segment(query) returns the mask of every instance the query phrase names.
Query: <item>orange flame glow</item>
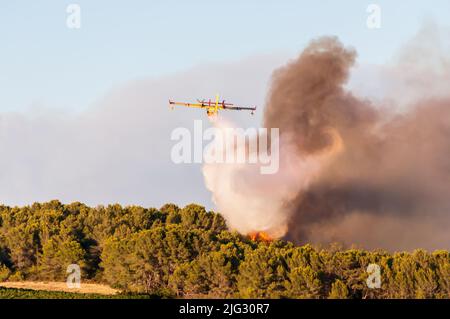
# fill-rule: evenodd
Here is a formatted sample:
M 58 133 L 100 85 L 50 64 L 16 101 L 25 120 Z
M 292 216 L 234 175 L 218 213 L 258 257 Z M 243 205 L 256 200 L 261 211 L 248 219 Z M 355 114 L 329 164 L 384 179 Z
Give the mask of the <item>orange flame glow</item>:
M 274 239 L 267 234 L 268 233 L 262 232 L 254 232 L 249 234 L 250 239 L 254 241 L 260 241 L 269 242 L 273 240 Z

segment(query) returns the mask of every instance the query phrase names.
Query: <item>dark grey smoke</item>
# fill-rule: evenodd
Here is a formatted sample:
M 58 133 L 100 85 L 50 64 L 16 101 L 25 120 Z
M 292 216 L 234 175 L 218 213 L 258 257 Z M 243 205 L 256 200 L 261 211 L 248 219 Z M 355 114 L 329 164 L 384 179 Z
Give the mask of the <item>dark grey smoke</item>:
M 348 245 L 353 244 L 367 248 L 410 249 L 422 247 L 427 249 L 450 248 L 450 93 L 438 98 L 415 98 L 405 112 L 399 113 L 371 103 L 355 96 L 345 88 L 351 67 L 355 64 L 356 52 L 343 46 L 335 37 L 325 37 L 312 42 L 297 59 L 275 72 L 264 115 L 264 126 L 269 127 L 280 127 L 280 134 L 295 134 L 298 153 L 311 156 L 330 147 L 335 142 L 329 133 L 330 129 L 339 135 L 343 144 L 342 150 L 330 163 L 321 170 L 319 175 L 307 189 L 300 192 L 294 200 L 285 204 L 286 210 L 292 211 L 286 238 L 299 242 L 328 243 L 338 241 Z M 440 71 L 450 73 L 450 69 Z M 398 95 L 405 94 L 399 90 Z

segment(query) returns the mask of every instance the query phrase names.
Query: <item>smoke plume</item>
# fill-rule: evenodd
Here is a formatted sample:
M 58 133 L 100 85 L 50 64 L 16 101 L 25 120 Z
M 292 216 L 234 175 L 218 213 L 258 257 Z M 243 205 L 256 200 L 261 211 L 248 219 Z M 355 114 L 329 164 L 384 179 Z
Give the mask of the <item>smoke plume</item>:
M 422 247 L 429 249 L 450 247 L 450 122 L 450 92 L 436 96 L 421 96 L 409 101 L 406 110 L 391 104 L 379 105 L 358 97 L 346 88 L 351 69 L 356 59 L 356 50 L 344 47 L 335 37 L 325 37 L 311 42 L 298 58 L 274 72 L 265 108 L 263 127 L 280 129 L 280 168 L 278 174 L 261 176 L 254 164 L 221 166 L 208 164 L 203 168 L 207 186 L 213 192 L 214 200 L 231 227 L 244 233 L 265 232 L 274 237 L 282 237 L 300 243 L 321 243 L 340 242 L 346 245 L 354 244 L 365 248 L 410 249 Z M 450 75 L 450 67 L 439 72 Z

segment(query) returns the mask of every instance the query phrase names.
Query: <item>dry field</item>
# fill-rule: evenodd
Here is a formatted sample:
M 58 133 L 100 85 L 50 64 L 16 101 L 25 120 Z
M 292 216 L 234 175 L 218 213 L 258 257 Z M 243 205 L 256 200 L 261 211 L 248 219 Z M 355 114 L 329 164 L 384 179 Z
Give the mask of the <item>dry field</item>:
M 73 293 L 87 293 L 109 295 L 113 295 L 119 292 L 119 290 L 114 289 L 106 285 L 90 283 L 85 283 L 81 282 L 81 288 L 68 288 L 66 282 L 49 282 L 27 281 L 22 281 L 20 282 L 1 282 L 0 287 L 10 288 L 29 289 L 35 290 L 54 291 L 61 291 Z

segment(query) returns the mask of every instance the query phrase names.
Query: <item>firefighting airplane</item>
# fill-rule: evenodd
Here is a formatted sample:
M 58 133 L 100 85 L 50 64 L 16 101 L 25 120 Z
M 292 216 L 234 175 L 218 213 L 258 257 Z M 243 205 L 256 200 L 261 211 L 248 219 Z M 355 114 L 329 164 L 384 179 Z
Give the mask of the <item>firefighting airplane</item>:
M 217 114 L 219 110 L 223 109 L 232 110 L 250 110 L 253 116 L 256 107 L 245 107 L 235 106 L 231 103 L 226 103 L 225 100 L 219 101 L 219 95 L 216 95 L 215 102 L 210 99 L 208 101 L 202 100 L 198 100 L 197 99 L 198 103 L 194 103 L 176 102 L 169 100 L 169 105 L 173 110 L 174 105 L 184 106 L 187 107 L 202 108 L 206 109 L 208 116 L 213 116 Z

